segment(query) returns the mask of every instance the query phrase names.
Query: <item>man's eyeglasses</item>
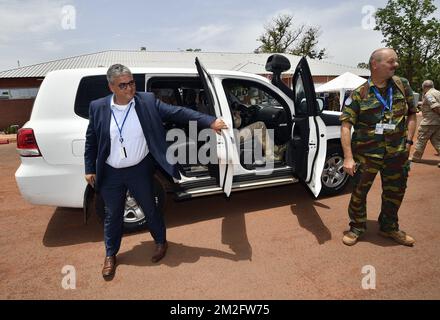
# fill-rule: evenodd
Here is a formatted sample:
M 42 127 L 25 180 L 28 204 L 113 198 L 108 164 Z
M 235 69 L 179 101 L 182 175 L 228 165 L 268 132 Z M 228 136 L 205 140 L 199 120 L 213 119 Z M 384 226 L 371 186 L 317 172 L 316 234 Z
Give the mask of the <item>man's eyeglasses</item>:
M 132 80 L 126 83 L 119 83 L 117 86 L 120 88 L 118 89 L 124 90 L 129 86 L 133 87 L 135 86 L 135 82 L 136 81 Z

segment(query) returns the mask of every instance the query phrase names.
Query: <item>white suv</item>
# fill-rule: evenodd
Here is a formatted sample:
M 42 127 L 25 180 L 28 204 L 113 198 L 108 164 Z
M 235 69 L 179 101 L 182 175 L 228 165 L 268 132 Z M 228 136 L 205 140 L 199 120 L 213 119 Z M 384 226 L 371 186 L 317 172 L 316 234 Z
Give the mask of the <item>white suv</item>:
M 219 160 L 209 164 L 185 160 L 179 164 L 181 179 L 177 181 L 158 169 L 155 175 L 155 191 L 156 203 L 160 207 L 164 204 L 166 194 L 172 192 L 177 200 L 221 193 L 229 195 L 231 191 L 277 186 L 302 181 L 316 197 L 320 194 L 335 194 L 342 190 L 347 183 L 348 177 L 343 170 L 343 157 L 340 141 L 340 124 L 337 113 L 322 112 L 316 97 L 309 67 L 305 57 L 298 63 L 293 79 L 293 88 L 288 88 L 281 80 L 281 73 L 290 69 L 290 62 L 283 55 L 273 55 L 267 60 L 266 69 L 274 74 L 272 81 L 260 76 L 241 72 L 206 70 L 196 58 L 196 69 L 165 69 L 131 68 L 136 84 L 137 91 L 153 91 L 159 99 L 171 104 L 186 106 L 224 119 L 230 128 L 215 136 L 215 156 Z M 104 68 L 62 70 L 49 73 L 44 80 L 37 95 L 30 120 L 19 131 L 17 139 L 17 149 L 21 157 L 21 164 L 15 175 L 20 192 L 26 200 L 34 204 L 68 207 L 84 208 L 85 219 L 93 210 L 102 218 L 105 213 L 105 206 L 84 179 L 84 158 L 85 135 L 88 122 L 88 110 L 90 101 L 110 94 Z M 243 161 L 249 156 L 253 161 L 256 144 L 247 145 L 234 138 L 232 108 L 239 108 L 244 116 L 242 120 L 245 124 L 261 121 L 273 132 L 274 143 L 283 153 L 271 168 L 258 166 L 255 162 Z M 132 231 L 146 227 L 145 215 L 128 192 L 124 220 L 125 230 Z M 184 149 L 178 149 L 187 153 L 186 159 L 203 147 L 203 142 L 187 138 Z M 177 127 L 187 132 L 189 127 L 170 123 L 163 123 L 168 132 Z M 233 88 L 237 100 L 232 103 L 225 88 Z M 198 103 L 194 105 L 188 102 L 190 96 L 196 96 Z

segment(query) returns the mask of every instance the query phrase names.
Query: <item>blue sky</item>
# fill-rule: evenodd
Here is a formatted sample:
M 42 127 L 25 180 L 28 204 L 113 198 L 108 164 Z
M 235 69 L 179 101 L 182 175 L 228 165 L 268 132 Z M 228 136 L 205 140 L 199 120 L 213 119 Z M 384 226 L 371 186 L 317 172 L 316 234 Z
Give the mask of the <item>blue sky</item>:
M 359 62 L 367 61 L 372 50 L 381 46 L 382 33 L 370 29 L 369 8 L 380 8 L 386 6 L 387 0 L 332 1 L 314 0 L 287 1 L 283 0 L 234 0 L 198 0 L 176 1 L 169 0 L 151 1 L 128 0 L 122 1 L 100 0 L 93 1 L 79 0 L 0 0 L 0 71 L 17 67 L 19 61 L 22 66 L 78 55 L 114 49 L 136 50 L 143 46 L 152 51 L 175 51 L 190 48 L 200 48 L 206 52 L 251 52 L 260 45 L 256 40 L 264 31 L 264 26 L 280 13 L 292 14 L 296 25 L 303 24 L 321 26 L 320 46 L 327 48 L 329 61 L 354 66 Z M 72 20 L 67 20 L 66 5 L 74 9 L 74 30 Z M 434 0 L 438 9 L 435 15 L 440 19 L 440 0 Z

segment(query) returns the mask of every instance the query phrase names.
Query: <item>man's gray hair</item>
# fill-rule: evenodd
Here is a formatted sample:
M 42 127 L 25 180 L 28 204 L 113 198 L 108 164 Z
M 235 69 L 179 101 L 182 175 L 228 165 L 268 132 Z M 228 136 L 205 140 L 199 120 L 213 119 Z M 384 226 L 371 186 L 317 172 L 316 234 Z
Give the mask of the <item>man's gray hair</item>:
M 431 80 L 425 80 L 422 85 L 422 87 L 423 89 L 428 88 L 434 88 L 434 82 Z
M 121 64 L 115 64 L 111 66 L 110 66 L 107 72 L 107 79 L 109 83 L 113 83 L 114 78 L 118 77 L 122 75 L 129 75 L 131 76 L 132 74 L 129 68 Z

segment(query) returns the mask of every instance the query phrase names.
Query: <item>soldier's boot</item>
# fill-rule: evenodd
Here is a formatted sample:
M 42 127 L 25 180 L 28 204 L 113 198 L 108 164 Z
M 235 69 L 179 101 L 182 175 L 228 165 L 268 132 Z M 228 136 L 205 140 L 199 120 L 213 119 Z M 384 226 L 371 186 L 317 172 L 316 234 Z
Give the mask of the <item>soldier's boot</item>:
M 415 239 L 408 235 L 403 231 L 399 230 L 395 231 L 391 231 L 387 232 L 383 231 L 380 231 L 379 234 L 384 237 L 391 238 L 398 243 L 407 246 L 413 246 L 415 242 Z
M 352 231 L 349 231 L 343 236 L 342 241 L 345 245 L 349 246 L 353 246 L 354 245 L 358 242 L 360 235 Z

